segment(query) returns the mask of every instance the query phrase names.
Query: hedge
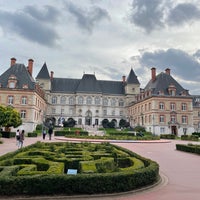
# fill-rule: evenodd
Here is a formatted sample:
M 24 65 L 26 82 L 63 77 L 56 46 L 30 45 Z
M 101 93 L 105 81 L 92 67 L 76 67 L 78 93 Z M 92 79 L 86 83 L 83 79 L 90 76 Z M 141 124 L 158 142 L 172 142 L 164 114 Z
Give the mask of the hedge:
M 75 144 L 67 143 L 43 143 L 39 142 L 35 144 L 5 155 L 0 158 L 0 195 L 50 195 L 63 194 L 67 195 L 111 193 L 122 192 L 140 188 L 157 182 L 159 178 L 159 165 L 153 161 L 140 156 L 126 149 L 113 145 L 107 144 L 90 144 L 88 143 L 76 144 L 77 148 L 77 156 L 81 154 L 80 149 L 89 148 L 91 155 L 84 151 L 82 152 L 83 158 L 67 158 L 66 156 L 71 154 Z M 91 156 L 97 151 L 101 153 L 105 148 L 105 153 L 107 152 L 113 153 L 113 157 L 102 157 L 97 160 L 93 160 L 93 170 L 94 168 L 94 162 L 97 173 L 90 173 L 91 168 L 84 163 L 84 159 L 92 159 Z M 78 169 L 78 175 L 70 175 L 66 174 L 67 168 Z M 50 150 L 48 160 L 41 157 L 42 153 L 45 156 L 48 148 Z M 80 165 L 85 166 L 81 169 L 88 170 L 89 173 L 80 173 Z M 44 152 L 39 154 L 30 153 L 31 151 Z M 119 171 L 117 169 L 116 162 L 120 165 Z M 35 174 L 37 168 L 40 172 Z M 128 155 L 129 159 L 125 159 Z M 12 174 L 12 176 L 8 176 L 8 174 Z M 6 166 L 10 164 L 13 166 Z
M 196 135 L 181 135 L 181 140 L 195 141 L 198 141 L 198 138 L 200 138 Z
M 178 150 L 187 152 L 192 153 L 199 154 L 200 156 L 200 145 L 196 145 L 190 144 L 187 145 L 183 144 L 176 144 L 176 149 Z
M 173 134 L 161 134 L 160 137 L 162 139 L 175 139 L 176 136 Z

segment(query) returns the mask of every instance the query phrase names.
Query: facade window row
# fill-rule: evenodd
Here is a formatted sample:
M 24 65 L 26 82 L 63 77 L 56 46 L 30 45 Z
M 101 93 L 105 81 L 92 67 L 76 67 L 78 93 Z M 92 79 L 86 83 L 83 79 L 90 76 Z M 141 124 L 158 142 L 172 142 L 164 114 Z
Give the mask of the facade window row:
M 85 98 L 81 96 L 78 97 L 76 102 L 76 98 L 72 96 L 68 98 L 68 104 L 71 105 L 75 105 L 77 101 L 78 106 L 79 105 L 84 105 L 82 104 L 90 105 L 94 104 L 95 105 L 101 105 L 101 101 L 103 106 L 109 106 L 113 107 L 117 106 L 122 107 L 124 106 L 124 102 L 123 99 L 119 99 L 119 100 L 114 98 L 110 99 L 106 98 L 103 98 L 102 101 L 100 97 L 91 98 L 93 97 L 89 96 Z M 51 99 L 51 103 L 54 104 L 59 104 L 59 103 L 63 105 L 67 104 L 67 98 L 64 96 L 63 95 L 60 99 L 60 103 L 58 100 L 59 100 L 57 96 L 53 96 Z

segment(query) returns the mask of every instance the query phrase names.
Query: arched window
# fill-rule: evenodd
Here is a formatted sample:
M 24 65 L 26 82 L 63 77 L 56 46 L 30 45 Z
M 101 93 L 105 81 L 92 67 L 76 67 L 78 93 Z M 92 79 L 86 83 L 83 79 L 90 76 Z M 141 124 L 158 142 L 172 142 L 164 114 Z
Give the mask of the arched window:
M 103 100 L 103 106 L 108 106 L 108 100 L 109 99 L 105 98 Z
M 95 105 L 100 105 L 100 97 L 95 97 Z
M 78 98 L 78 104 L 82 105 L 84 101 L 83 97 L 81 96 L 79 97 Z
M 52 98 L 52 104 L 56 104 L 57 102 L 57 98 L 58 97 L 54 96 Z
M 69 99 L 69 103 L 70 105 L 74 105 L 75 101 L 73 97 L 70 97 Z
M 66 104 L 66 97 L 65 96 L 61 96 L 60 103 L 62 104 Z
M 92 98 L 90 97 L 91 96 L 87 97 L 87 101 L 86 99 L 87 105 L 91 105 L 92 103 Z

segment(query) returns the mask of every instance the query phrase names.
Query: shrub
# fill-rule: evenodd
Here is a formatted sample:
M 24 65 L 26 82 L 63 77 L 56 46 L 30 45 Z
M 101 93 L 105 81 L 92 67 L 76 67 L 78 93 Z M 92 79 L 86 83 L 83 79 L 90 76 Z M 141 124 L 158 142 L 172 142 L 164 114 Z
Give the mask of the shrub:
M 37 133 L 35 132 L 28 132 L 27 135 L 29 137 L 37 137 Z
M 162 139 L 175 139 L 176 136 L 173 134 L 161 134 L 160 137 Z

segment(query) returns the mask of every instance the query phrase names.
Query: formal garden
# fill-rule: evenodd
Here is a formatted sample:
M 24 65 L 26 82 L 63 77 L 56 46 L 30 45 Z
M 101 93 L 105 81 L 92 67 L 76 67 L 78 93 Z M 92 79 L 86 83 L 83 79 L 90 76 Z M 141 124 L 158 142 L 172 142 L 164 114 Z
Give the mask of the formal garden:
M 56 194 L 63 195 L 92 194 L 123 192 L 140 188 L 154 184 L 159 180 L 159 165 L 155 162 L 140 156 L 126 149 L 107 143 L 94 144 L 92 143 L 71 143 L 67 142 L 49 143 L 38 142 L 34 144 L 11 153 L 6 154 L 0 157 L 0 195 L 47 195 Z

